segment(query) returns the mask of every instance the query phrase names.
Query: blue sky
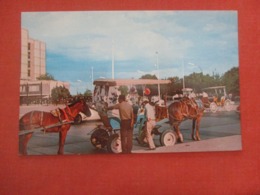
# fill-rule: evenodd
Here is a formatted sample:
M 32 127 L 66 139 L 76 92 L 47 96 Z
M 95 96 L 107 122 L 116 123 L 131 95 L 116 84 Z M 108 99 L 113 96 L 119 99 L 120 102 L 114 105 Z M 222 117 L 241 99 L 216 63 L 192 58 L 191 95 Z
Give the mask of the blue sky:
M 156 65 L 158 58 L 159 72 L 160 78 L 165 78 L 177 76 L 182 78 L 183 74 L 183 65 L 185 76 L 194 72 L 201 72 L 212 75 L 213 72 L 222 74 L 231 68 L 238 66 L 238 36 L 237 15 L 237 11 L 86 11 L 84 12 L 23 12 L 21 26 L 29 30 L 30 37 L 46 42 L 46 60 L 47 72 L 53 75 L 56 80 L 66 81 L 70 82 L 72 94 L 76 94 L 77 91 L 83 93 L 87 88 L 92 90 L 92 79 L 96 79 L 101 77 L 112 78 L 112 53 L 114 53 L 115 78 L 133 78 L 137 79 L 146 74 L 159 74 Z M 91 77 L 93 68 L 93 78 Z

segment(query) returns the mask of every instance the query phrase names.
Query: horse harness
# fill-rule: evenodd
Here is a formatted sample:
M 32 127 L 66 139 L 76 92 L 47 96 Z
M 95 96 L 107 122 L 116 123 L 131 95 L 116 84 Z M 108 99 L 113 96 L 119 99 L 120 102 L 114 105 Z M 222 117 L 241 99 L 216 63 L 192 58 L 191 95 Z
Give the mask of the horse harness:
M 58 108 L 49 112 L 51 113 L 51 114 L 56 117 L 60 119 L 58 120 L 61 122 L 69 122 L 72 121 L 68 118 L 70 117 L 74 119 L 75 117 L 72 116 L 72 113 L 69 107 L 67 106 L 63 109 Z M 65 119 L 66 120 L 62 120 L 61 116 L 63 112 Z
M 39 126 L 34 125 L 33 120 L 33 118 L 35 111 L 32 111 L 30 115 L 30 121 L 31 127 L 36 128 L 42 127 L 44 132 L 45 133 L 48 128 L 61 126 L 65 124 L 69 124 L 73 122 L 69 119 L 70 117 L 74 119 L 75 117 L 72 116 L 72 114 L 71 109 L 67 106 L 63 109 L 58 108 L 49 112 L 53 115 L 53 116 L 58 118 L 59 119 L 59 123 L 48 126 L 44 126 L 43 121 L 44 115 L 44 111 L 41 111 L 40 114 L 40 123 L 38 124 Z M 63 112 L 65 118 L 63 121 L 61 117 Z
M 196 102 L 189 98 L 184 98 L 186 99 L 181 99 L 180 101 L 182 109 L 183 110 L 185 109 L 186 110 L 186 114 L 182 114 L 186 117 L 189 118 L 194 118 L 199 114 L 198 111 L 198 106 Z M 196 112 L 195 115 L 192 115 L 190 114 L 188 106 L 191 106 L 195 111 Z M 183 104 L 189 105 L 185 107 Z

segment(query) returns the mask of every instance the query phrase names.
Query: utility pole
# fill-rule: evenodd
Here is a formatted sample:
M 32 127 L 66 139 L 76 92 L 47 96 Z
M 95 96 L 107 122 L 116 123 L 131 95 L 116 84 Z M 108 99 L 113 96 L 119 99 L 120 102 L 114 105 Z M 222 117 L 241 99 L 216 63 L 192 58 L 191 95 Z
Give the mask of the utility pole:
M 114 42 L 113 40 L 112 47 L 112 79 L 114 79 Z
M 158 51 L 156 51 L 157 60 L 156 64 L 158 73 L 158 80 L 160 79 L 159 69 L 158 56 Z M 160 87 L 159 80 L 158 83 L 158 90 L 159 102 L 159 106 L 160 104 L 161 95 L 160 92 Z

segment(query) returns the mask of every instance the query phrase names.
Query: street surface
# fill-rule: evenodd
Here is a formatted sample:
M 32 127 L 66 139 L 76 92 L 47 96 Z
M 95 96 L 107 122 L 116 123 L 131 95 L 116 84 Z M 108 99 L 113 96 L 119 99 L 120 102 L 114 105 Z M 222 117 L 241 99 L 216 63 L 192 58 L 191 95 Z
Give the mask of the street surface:
M 173 146 L 160 146 L 159 136 L 155 136 L 154 139 L 157 149 L 153 151 L 147 150 L 147 147 L 140 146 L 135 139 L 136 136 L 133 137 L 133 153 L 146 153 L 191 152 L 220 151 L 236 151 L 242 149 L 241 139 L 240 120 L 239 116 L 233 108 L 232 111 L 224 111 L 220 109 L 217 113 L 205 112 L 205 113 L 201 121 L 200 133 L 201 141 L 193 141 L 191 138 L 191 133 L 192 121 L 190 120 L 183 121 L 180 127 L 184 138 L 184 143 L 177 143 Z M 68 155 L 71 154 L 109 154 L 105 149 L 98 150 L 91 144 L 89 132 L 97 126 L 95 125 L 101 124 L 100 120 L 99 121 L 85 122 L 79 125 L 72 125 L 69 131 L 66 139 L 64 153 Z M 58 143 L 59 137 L 58 133 L 49 133 L 36 132 L 33 135 L 28 144 L 28 155 L 56 155 L 58 150 Z M 57 106 L 21 106 L 20 109 L 20 117 L 27 112 L 34 110 L 38 110 L 49 111 L 57 107 Z M 64 106 L 58 106 L 58 107 L 62 108 Z M 133 134 L 137 134 L 136 130 Z

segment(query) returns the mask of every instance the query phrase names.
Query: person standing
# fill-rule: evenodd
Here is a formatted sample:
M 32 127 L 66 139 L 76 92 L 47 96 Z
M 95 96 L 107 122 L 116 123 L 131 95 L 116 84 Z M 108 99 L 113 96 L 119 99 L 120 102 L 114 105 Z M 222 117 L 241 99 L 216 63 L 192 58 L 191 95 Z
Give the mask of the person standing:
M 149 146 L 149 150 L 155 150 L 156 148 L 153 139 L 152 135 L 152 131 L 156 124 L 156 118 L 155 105 L 149 98 L 149 104 L 148 102 L 145 106 L 145 110 L 146 124 L 145 128 L 146 132 L 146 138 Z
M 120 118 L 121 120 L 120 129 L 121 139 L 122 153 L 128 154 L 126 153 L 131 153 L 132 147 L 133 132 L 134 118 L 133 107 L 128 103 L 127 103 L 124 95 L 120 95 L 118 99 L 119 103 L 113 106 L 108 107 L 107 109 L 110 110 L 115 109 L 119 109 Z

